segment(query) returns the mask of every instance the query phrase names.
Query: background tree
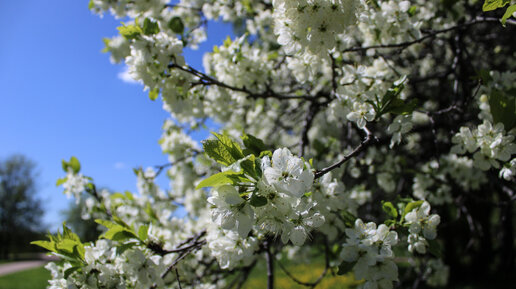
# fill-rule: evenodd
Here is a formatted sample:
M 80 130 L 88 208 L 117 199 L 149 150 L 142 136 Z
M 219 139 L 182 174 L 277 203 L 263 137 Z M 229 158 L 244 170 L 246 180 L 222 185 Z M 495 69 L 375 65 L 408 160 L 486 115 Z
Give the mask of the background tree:
M 40 200 L 36 198 L 37 182 L 37 177 L 36 166 L 34 162 L 22 155 L 12 155 L 5 159 L 0 161 L 0 258 L 5 259 L 9 259 L 9 253 L 19 253 L 22 249 L 27 249 L 30 238 L 34 236 L 34 232 L 41 231 L 42 227 L 41 222 L 41 217 L 43 212 Z
M 66 224 L 70 226 L 73 231 L 79 236 L 81 240 L 86 241 L 93 241 L 97 239 L 102 232 L 98 229 L 98 224 L 91 218 L 87 219 L 83 219 L 83 212 L 85 204 L 84 205 L 85 199 L 81 199 L 79 203 L 72 202 L 68 209 L 63 211 L 62 213 L 66 221 Z

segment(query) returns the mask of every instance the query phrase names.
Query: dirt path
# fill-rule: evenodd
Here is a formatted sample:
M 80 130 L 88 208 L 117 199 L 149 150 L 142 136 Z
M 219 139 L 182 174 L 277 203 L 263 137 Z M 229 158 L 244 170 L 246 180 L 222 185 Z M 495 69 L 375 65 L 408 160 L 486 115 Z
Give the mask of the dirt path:
M 32 261 L 21 261 L 4 264 L 0 264 L 0 276 L 6 275 L 12 273 L 29 269 L 41 266 L 47 263 L 49 261 L 39 260 L 36 260 Z

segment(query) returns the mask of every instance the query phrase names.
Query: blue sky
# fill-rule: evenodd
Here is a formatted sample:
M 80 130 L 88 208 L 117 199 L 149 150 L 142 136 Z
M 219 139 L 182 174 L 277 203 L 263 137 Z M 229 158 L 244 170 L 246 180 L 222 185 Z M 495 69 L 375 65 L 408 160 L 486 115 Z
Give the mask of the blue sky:
M 135 191 L 136 180 L 132 171 L 132 167 L 160 165 L 168 162 L 157 142 L 161 134 L 161 127 L 167 115 L 159 101 L 150 101 L 142 85 L 123 82 L 119 76 L 125 67 L 110 63 L 108 54 L 101 53 L 103 46 L 102 38 L 116 35 L 119 21 L 107 14 L 102 18 L 92 14 L 87 8 L 88 1 L 55 0 L 51 1 L 32 0 L 28 1 L 0 1 L 1 12 L 0 25 L 3 29 L 0 47 L 0 84 L 2 89 L 0 95 L 0 158 L 4 159 L 11 154 L 18 153 L 26 155 L 37 163 L 39 174 L 38 196 L 42 199 L 46 212 L 44 220 L 50 230 L 56 229 L 62 221 L 61 211 L 67 207 L 70 201 L 62 193 L 62 189 L 55 186 L 56 180 L 64 175 L 61 166 L 61 159 L 67 159 L 73 155 L 81 161 L 83 173 L 94 178 L 96 185 L 118 191 Z M 209 24 L 209 41 L 202 45 L 199 50 L 186 52 L 185 57 L 192 66 L 201 68 L 203 51 L 210 50 L 214 44 L 220 44 L 231 31 L 227 25 Z M 199 140 L 206 137 L 207 131 L 193 136 Z M 167 184 L 166 180 L 161 180 L 160 184 Z

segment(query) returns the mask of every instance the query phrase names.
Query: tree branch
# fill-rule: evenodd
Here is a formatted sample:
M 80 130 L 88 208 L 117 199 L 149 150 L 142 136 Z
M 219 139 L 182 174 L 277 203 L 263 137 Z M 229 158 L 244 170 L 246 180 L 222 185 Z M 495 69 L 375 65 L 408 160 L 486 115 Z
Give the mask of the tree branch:
M 320 105 L 316 102 L 312 102 L 310 106 L 304 121 L 299 151 L 300 151 L 300 155 L 303 156 L 305 152 L 305 148 L 308 144 L 309 146 L 308 132 L 312 125 L 314 117 L 318 113 L 320 109 Z
M 268 240 L 266 240 L 263 245 L 264 245 L 266 261 L 267 263 L 267 289 L 274 289 L 274 262 L 270 249 L 269 245 L 270 245 Z
M 266 87 L 265 91 L 258 93 L 251 91 L 245 87 L 239 87 L 230 85 L 222 82 L 206 74 L 201 72 L 190 66 L 180 66 L 174 63 L 170 63 L 168 67 L 172 69 L 175 68 L 193 75 L 199 78 L 200 82 L 195 84 L 208 85 L 213 85 L 228 89 L 237 92 L 241 92 L 247 94 L 251 98 L 255 99 L 262 98 L 275 98 L 281 100 L 285 100 L 302 99 L 312 101 L 320 97 L 328 97 L 327 95 L 321 94 L 316 95 L 318 96 L 304 95 L 287 95 L 275 92 L 276 91 L 271 90 L 269 86 Z
M 341 160 L 334 164 L 315 172 L 315 174 L 314 178 L 316 179 L 321 177 L 327 173 L 339 167 L 347 161 L 361 152 L 368 146 L 374 142 L 378 141 L 376 137 L 374 137 L 367 127 L 362 128 L 366 132 L 366 136 L 364 140 L 350 153 L 344 156 Z
M 500 20 L 496 18 L 484 17 L 478 17 L 471 21 L 447 28 L 438 30 L 430 31 L 427 32 L 428 34 L 415 40 L 398 43 L 390 44 L 384 44 L 374 45 L 363 47 L 354 47 L 343 50 L 342 53 L 351 52 L 360 52 L 365 51 L 371 49 L 380 49 L 399 48 L 404 49 L 414 44 L 422 42 L 427 39 L 432 38 L 440 34 L 448 32 L 455 30 L 482 23 L 496 22 L 500 23 Z M 506 23 L 512 25 L 516 25 L 516 20 L 509 19 Z
M 179 275 L 177 268 L 175 270 L 176 277 L 178 284 L 179 289 L 183 289 L 182 288 L 180 280 Z

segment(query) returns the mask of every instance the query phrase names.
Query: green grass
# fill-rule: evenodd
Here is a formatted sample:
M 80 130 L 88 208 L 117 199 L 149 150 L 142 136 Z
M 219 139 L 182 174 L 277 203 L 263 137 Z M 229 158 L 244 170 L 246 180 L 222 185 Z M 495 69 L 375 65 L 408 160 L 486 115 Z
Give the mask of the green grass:
M 290 273 L 297 279 L 304 282 L 312 282 L 316 280 L 324 270 L 324 262 L 320 258 L 311 264 L 303 263 L 286 262 L 283 264 Z M 323 281 L 315 288 L 320 289 L 350 289 L 361 283 L 355 280 L 352 274 L 348 274 L 340 276 L 333 276 L 329 271 Z M 259 262 L 253 270 L 242 288 L 249 289 L 261 289 L 266 288 L 267 282 L 267 275 L 265 262 Z M 309 287 L 298 284 L 285 274 L 276 263 L 275 270 L 275 288 L 288 289 L 305 289 Z
M 37 268 L 31 269 L 2 276 L 0 278 L 0 289 L 43 289 L 47 287 L 48 281 L 51 277 L 50 272 L 43 267 L 39 267 Z

